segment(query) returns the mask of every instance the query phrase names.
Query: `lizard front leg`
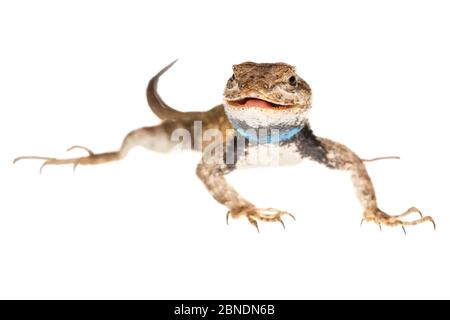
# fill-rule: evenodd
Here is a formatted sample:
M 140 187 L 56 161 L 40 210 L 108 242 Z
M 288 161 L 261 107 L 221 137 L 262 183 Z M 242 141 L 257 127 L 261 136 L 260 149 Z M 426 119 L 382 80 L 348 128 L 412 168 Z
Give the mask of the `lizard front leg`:
M 373 222 L 379 225 L 394 226 L 401 226 L 406 235 L 404 226 L 419 224 L 428 221 L 432 223 L 435 229 L 435 223 L 431 216 L 422 216 L 422 214 L 416 207 L 411 207 L 403 213 L 398 215 L 389 215 L 378 208 L 374 187 L 363 162 L 357 155 L 344 145 L 325 138 L 317 138 L 316 152 L 310 155 L 313 159 L 322 163 L 331 168 L 342 170 L 349 170 L 352 174 L 352 179 L 358 198 L 364 209 L 362 222 L 364 221 Z M 401 218 L 413 213 L 418 213 L 421 218 L 411 221 L 406 221 Z
M 197 175 L 204 184 L 215 200 L 224 205 L 229 209 L 226 216 L 227 224 L 229 216 L 236 218 L 245 216 L 252 225 L 254 225 L 259 233 L 258 221 L 275 222 L 280 222 L 284 228 L 284 223 L 281 218 L 285 215 L 289 215 L 295 220 L 294 216 L 288 212 L 272 208 L 258 208 L 239 194 L 225 179 L 225 175 L 236 169 L 235 163 L 231 164 L 226 164 L 225 157 L 225 153 L 216 151 L 216 155 L 212 158 L 205 154 L 197 167 Z M 221 150 L 221 147 L 215 150 Z

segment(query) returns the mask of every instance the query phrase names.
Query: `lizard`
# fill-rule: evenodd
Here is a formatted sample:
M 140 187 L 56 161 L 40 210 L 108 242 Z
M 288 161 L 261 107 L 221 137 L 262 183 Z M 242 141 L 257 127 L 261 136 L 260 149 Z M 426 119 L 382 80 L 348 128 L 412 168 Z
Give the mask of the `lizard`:
M 44 160 L 41 169 L 48 165 L 72 164 L 74 169 L 79 165 L 94 165 L 123 159 L 132 148 L 139 146 L 158 152 L 167 153 L 175 148 L 179 141 L 172 136 L 178 130 L 188 133 L 193 140 L 188 143 L 187 148 L 202 152 L 202 158 L 196 169 L 196 174 L 216 201 L 227 207 L 226 219 L 244 217 L 259 231 L 258 221 L 279 222 L 284 226 L 282 216 L 290 216 L 295 219 L 292 214 L 282 210 L 271 208 L 259 208 L 243 197 L 226 181 L 226 175 L 240 168 L 254 165 L 255 155 L 263 155 L 256 151 L 265 148 L 276 147 L 277 164 L 297 163 L 307 159 L 317 162 L 331 169 L 348 171 L 363 209 L 361 224 L 365 221 L 378 224 L 381 231 L 381 226 L 401 226 L 406 235 L 405 226 L 418 224 L 428 221 L 436 228 L 435 222 L 431 216 L 423 216 L 420 210 L 415 207 L 411 207 L 401 214 L 391 215 L 379 209 L 374 187 L 364 162 L 378 159 L 364 160 L 345 145 L 326 138 L 316 136 L 311 128 L 308 115 L 312 105 L 312 91 L 307 82 L 297 74 L 294 66 L 284 63 L 264 63 L 246 62 L 232 66 L 233 73 L 226 83 L 223 95 L 223 103 L 218 105 L 207 111 L 183 112 L 171 107 L 162 99 L 157 90 L 159 79 L 176 61 L 176 59 L 150 79 L 146 93 L 148 103 L 151 109 L 162 121 L 158 125 L 136 129 L 127 134 L 118 150 L 104 153 L 96 153 L 85 147 L 77 145 L 67 150 L 81 148 L 87 152 L 86 156 L 74 158 L 59 158 L 36 156 L 25 156 L 17 157 L 14 162 L 25 159 L 37 159 Z M 206 139 L 203 134 L 212 129 L 219 139 Z M 421 217 L 406 221 L 405 217 L 416 212 Z M 199 123 L 203 130 L 195 130 Z

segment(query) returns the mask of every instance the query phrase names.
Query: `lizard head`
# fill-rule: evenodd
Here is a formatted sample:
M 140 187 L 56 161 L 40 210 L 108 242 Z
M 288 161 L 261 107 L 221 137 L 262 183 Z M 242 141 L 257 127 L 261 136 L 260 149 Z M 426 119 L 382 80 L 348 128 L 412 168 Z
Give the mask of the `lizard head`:
M 311 90 L 308 84 L 296 74 L 295 67 L 284 63 L 260 63 L 246 62 L 233 66 L 233 74 L 227 83 L 224 92 L 224 105 L 227 116 L 236 129 L 282 128 L 286 127 L 301 126 L 307 121 L 307 115 L 311 105 Z

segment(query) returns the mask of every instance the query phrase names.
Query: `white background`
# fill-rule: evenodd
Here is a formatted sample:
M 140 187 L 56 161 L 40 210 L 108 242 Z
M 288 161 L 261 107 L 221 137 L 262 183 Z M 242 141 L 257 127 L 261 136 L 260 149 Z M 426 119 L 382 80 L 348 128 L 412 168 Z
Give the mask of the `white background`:
M 265 298 L 450 298 L 448 128 L 450 56 L 448 7 L 444 1 L 338 1 L 225 1 L 76 1 L 3 1 L 0 5 L 0 135 L 1 139 L 0 178 L 0 298 Z M 277 224 L 260 224 L 260 234 L 243 218 L 225 225 L 225 208 L 214 201 L 194 173 L 200 154 L 190 153 L 157 154 L 143 149 L 134 149 L 124 161 L 93 167 L 79 167 L 74 175 L 70 166 L 48 167 L 39 175 L 39 160 L 11 164 L 14 156 L 31 154 L 59 156 L 82 155 L 81 150 L 67 154 L 64 149 L 78 143 L 99 152 L 116 149 L 127 132 L 137 127 L 159 123 L 146 105 L 145 90 L 149 78 L 176 57 L 181 60 L 161 79 L 160 93 L 169 104 L 181 110 L 206 110 L 221 102 L 222 89 L 231 72 L 231 65 L 248 60 L 259 62 L 283 61 L 297 66 L 298 73 L 311 85 L 315 98 L 310 123 L 317 134 L 345 143 L 362 157 L 400 155 L 402 159 L 367 164 L 377 191 L 380 208 L 395 215 L 414 205 L 435 218 L 438 227 L 435 233 L 429 223 L 409 228 L 406 238 L 400 228 L 385 228 L 381 234 L 375 224 L 359 225 L 362 214 L 348 174 L 309 163 L 291 167 L 248 170 L 231 174 L 228 178 L 241 193 L 261 207 L 276 207 L 295 213 L 297 221 L 285 220 L 286 232 Z

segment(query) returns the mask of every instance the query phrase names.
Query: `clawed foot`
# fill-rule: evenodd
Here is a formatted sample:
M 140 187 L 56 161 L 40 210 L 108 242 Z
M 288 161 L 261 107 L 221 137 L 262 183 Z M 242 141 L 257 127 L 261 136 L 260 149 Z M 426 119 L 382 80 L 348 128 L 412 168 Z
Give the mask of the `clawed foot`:
M 410 225 L 414 225 L 422 223 L 428 221 L 433 224 L 434 229 L 436 229 L 436 224 L 431 216 L 423 216 L 420 210 L 415 207 L 411 207 L 403 213 L 399 215 L 389 215 L 379 209 L 374 210 L 371 212 L 366 212 L 363 219 L 361 221 L 361 226 L 364 221 L 371 222 L 371 221 L 379 225 L 381 231 L 381 225 L 392 226 L 392 227 L 397 226 L 401 226 L 406 236 L 405 226 Z M 420 218 L 415 220 L 409 221 L 405 221 L 401 219 L 412 213 L 418 213 L 420 216 Z
M 70 151 L 74 149 L 82 149 L 86 151 L 89 155 L 85 157 L 71 158 L 65 159 L 61 159 L 49 157 L 33 156 L 23 156 L 15 158 L 13 162 L 14 163 L 21 160 L 28 159 L 45 160 L 40 168 L 40 173 L 42 173 L 42 169 L 47 165 L 73 164 L 73 168 L 74 172 L 76 168 L 79 164 L 94 164 L 99 156 L 103 156 L 106 154 L 100 155 L 94 154 L 91 150 L 85 147 L 76 145 L 71 147 L 66 151 Z
M 250 223 L 255 226 L 258 232 L 260 232 L 257 220 L 268 222 L 280 222 L 284 229 L 285 228 L 284 221 L 280 218 L 284 215 L 287 215 L 291 217 L 295 220 L 295 217 L 291 214 L 285 211 L 280 210 L 272 208 L 264 208 L 266 209 L 251 207 L 244 207 L 246 208 L 232 209 L 227 212 L 226 219 L 228 225 L 229 215 L 235 218 L 242 215 L 245 215 Z

